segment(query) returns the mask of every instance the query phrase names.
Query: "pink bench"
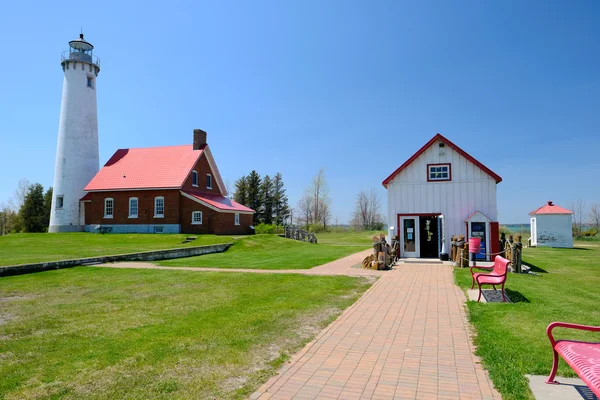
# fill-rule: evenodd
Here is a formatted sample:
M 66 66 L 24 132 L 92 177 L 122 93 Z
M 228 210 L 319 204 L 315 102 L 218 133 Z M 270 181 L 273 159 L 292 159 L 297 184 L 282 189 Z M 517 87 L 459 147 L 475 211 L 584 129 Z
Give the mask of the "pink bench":
M 557 327 L 568 328 L 589 331 L 600 332 L 600 326 L 590 326 L 560 322 L 553 322 L 547 328 L 547 334 L 550 340 L 553 351 L 553 363 L 551 372 L 546 382 L 549 384 L 558 384 L 554 379 L 556 375 L 558 366 L 558 356 L 560 355 L 574 371 L 585 383 L 592 391 L 596 396 L 600 397 L 600 343 L 565 340 L 555 340 L 552 334 L 552 330 Z
M 472 285 L 471 289 L 473 289 L 476 281 L 479 289 L 479 295 L 477 300 L 479 303 L 482 293 L 482 285 L 492 285 L 495 290 L 497 285 L 501 285 L 502 289 L 502 297 L 504 302 L 506 302 L 504 287 L 506 281 L 508 268 L 509 260 L 497 255 L 494 260 L 494 265 L 490 267 L 484 267 L 480 266 L 472 267 L 470 269 L 472 276 Z M 474 272 L 474 269 L 478 269 L 491 270 L 487 273 L 481 272 Z

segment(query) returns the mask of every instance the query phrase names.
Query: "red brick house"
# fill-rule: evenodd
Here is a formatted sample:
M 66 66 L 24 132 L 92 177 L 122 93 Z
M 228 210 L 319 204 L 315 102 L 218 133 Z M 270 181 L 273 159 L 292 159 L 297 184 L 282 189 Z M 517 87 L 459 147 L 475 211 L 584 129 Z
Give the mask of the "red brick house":
M 84 189 L 87 193 L 81 200 L 81 220 L 85 220 L 85 230 L 92 232 L 103 231 L 117 233 L 183 233 L 206 234 L 251 234 L 254 210 L 228 199 L 226 189 L 206 140 L 206 132 L 195 128 L 193 145 L 123 149 L 118 149 Z

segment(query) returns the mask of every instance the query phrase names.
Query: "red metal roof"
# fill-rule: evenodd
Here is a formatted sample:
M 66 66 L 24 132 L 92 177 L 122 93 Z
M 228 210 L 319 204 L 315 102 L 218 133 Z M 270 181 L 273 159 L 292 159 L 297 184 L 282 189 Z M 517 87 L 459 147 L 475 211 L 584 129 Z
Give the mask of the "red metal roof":
M 249 213 L 254 213 L 255 211 L 228 198 L 219 195 L 203 193 L 199 192 L 191 191 L 183 191 L 182 189 L 181 193 L 185 196 L 201 203 L 212 208 L 217 209 L 221 211 L 229 211 Z
M 478 210 L 468 216 L 464 221 L 465 222 L 469 221 L 472 217 L 479 213 L 484 216 L 484 217 L 490 221 L 491 221 L 491 218 L 487 217 L 485 214 Z
M 118 149 L 114 154 L 83 190 L 88 191 L 136 189 L 163 188 L 180 188 L 206 147 L 204 144 L 199 150 L 193 150 L 193 145 L 189 145 L 147 148 Z
M 549 214 L 573 214 L 573 212 L 559 206 L 554 205 L 552 201 L 548 201 L 545 205 L 531 212 L 530 215 Z
M 502 182 L 502 178 L 477 160 L 445 137 L 438 133 L 411 157 L 396 170 L 387 178 L 382 182 L 383 186 L 387 188 L 388 183 L 399 173 L 416 159 L 438 140 L 440 140 L 452 148 L 486 173 L 498 183 Z

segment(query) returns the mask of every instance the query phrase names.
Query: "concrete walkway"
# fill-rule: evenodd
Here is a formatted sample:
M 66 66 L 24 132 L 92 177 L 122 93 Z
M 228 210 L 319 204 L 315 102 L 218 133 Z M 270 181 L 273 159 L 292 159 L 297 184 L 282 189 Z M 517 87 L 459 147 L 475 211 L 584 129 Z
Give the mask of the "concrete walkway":
M 464 308 L 465 297 L 462 291 L 453 284 L 452 268 L 444 265 L 417 265 L 405 264 L 385 273 L 359 300 L 323 331 L 272 378 L 249 398 L 254 399 L 448 399 L 501 399 L 474 355 Z
M 329 275 L 360 276 L 378 276 L 385 275 L 388 271 L 369 270 L 360 268 L 352 268 L 359 263 L 368 255 L 372 254 L 372 250 L 367 250 L 309 269 L 276 270 L 258 269 L 228 268 L 181 267 L 174 267 L 160 266 L 146 262 L 126 262 L 110 263 L 94 265 L 94 267 L 121 268 L 136 268 L 151 269 L 180 270 L 200 272 L 233 272 L 256 273 L 279 274 Z

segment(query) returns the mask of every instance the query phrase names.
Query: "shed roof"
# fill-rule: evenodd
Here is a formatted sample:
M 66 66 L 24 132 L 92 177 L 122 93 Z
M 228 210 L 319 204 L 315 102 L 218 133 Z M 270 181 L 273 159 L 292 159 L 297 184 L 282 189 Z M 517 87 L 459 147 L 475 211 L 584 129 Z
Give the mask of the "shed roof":
M 573 214 L 573 212 L 560 206 L 554 205 L 552 201 L 548 201 L 545 205 L 531 212 L 529 215 L 555 214 Z
M 438 133 L 420 149 L 397 169 L 381 183 L 387 188 L 388 183 L 398 174 L 414 161 L 438 140 L 443 142 L 452 148 L 486 173 L 498 183 L 502 182 L 502 178 L 462 149 L 439 133 Z

